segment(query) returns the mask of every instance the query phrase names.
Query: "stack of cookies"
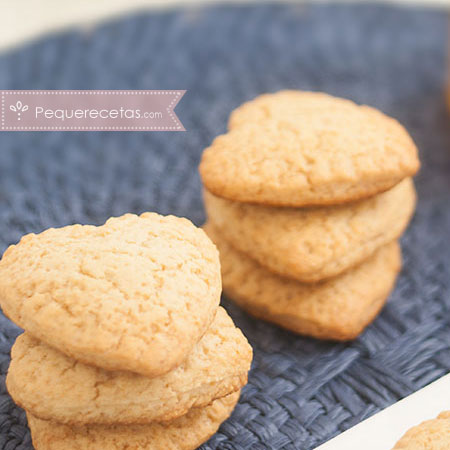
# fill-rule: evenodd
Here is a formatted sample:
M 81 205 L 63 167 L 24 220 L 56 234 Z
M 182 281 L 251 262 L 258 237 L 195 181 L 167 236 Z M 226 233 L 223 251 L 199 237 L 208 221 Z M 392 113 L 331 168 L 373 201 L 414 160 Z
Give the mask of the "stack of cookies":
M 401 253 L 397 241 L 405 229 L 414 211 L 416 198 L 412 177 L 419 168 L 417 149 L 405 129 L 395 120 L 372 108 L 320 93 L 293 91 L 263 95 L 235 110 L 230 117 L 228 133 L 216 138 L 210 147 L 205 150 L 200 166 L 200 173 L 206 190 L 204 196 L 208 219 L 205 229 L 219 248 L 224 291 L 227 295 L 254 316 L 273 322 L 298 333 L 324 339 L 345 340 L 353 339 L 375 318 L 387 299 L 401 266 Z
M 221 290 L 220 267 L 217 250 L 204 232 L 185 219 L 146 213 L 139 216 L 130 214 L 109 220 L 101 227 L 76 225 L 28 235 L 6 251 L 0 263 L 0 300 L 4 313 L 25 330 L 13 346 L 12 359 L 7 378 L 7 388 L 16 403 L 26 410 L 35 450 L 115 450 L 194 449 L 210 437 L 231 413 L 238 399 L 241 387 L 246 383 L 252 355 L 248 342 L 219 304 Z

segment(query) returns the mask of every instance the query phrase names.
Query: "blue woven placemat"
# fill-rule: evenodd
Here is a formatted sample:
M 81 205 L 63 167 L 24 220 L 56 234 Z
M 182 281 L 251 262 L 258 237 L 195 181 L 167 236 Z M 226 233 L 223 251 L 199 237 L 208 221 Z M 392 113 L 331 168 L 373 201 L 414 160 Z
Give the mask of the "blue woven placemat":
M 249 7 L 218 7 L 129 17 L 88 32 L 69 32 L 44 39 L 0 57 L 0 88 L 9 89 L 189 89 L 177 110 L 188 133 L 0 133 L 0 251 L 18 240 L 22 234 L 77 222 L 99 224 L 112 215 L 149 210 L 186 216 L 199 225 L 204 221 L 200 182 L 196 168 L 203 148 L 218 134 L 224 131 L 228 113 L 236 106 L 262 92 L 288 88 L 321 90 L 373 105 L 403 121 L 420 147 L 423 169 L 417 179 L 419 202 L 416 216 L 403 240 L 404 268 L 391 300 L 375 323 L 352 344 L 334 344 L 302 338 L 249 317 L 223 299 L 225 305 L 254 347 L 254 361 L 249 383 L 234 414 L 202 449 L 286 449 L 308 450 L 448 372 L 450 365 L 450 126 L 443 95 L 447 17 L 443 12 L 376 6 L 265 6 Z M 32 449 L 24 413 L 13 404 L 4 387 L 10 347 L 19 330 L 0 314 L 0 450 Z

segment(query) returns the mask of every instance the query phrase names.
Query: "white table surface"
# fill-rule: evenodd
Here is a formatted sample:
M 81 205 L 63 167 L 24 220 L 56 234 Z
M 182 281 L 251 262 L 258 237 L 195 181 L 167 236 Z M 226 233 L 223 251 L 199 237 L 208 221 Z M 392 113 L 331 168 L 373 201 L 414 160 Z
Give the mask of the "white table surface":
M 369 418 L 317 448 L 316 450 L 390 450 L 407 430 L 423 421 L 435 418 L 441 411 L 450 410 L 450 373 L 420 390 Z
M 201 5 L 205 4 L 224 3 L 244 4 L 251 3 L 262 3 L 261 0 L 131 0 L 82 0 L 72 1 L 50 0 L 0 0 L 1 31 L 0 36 L 0 50 L 8 49 L 47 33 L 74 27 L 89 27 L 99 22 L 119 16 L 125 13 L 134 12 L 141 10 L 171 8 L 175 6 Z M 450 0 L 389 0 L 392 2 L 406 4 L 423 4 L 433 6 L 441 6 L 450 7 Z M 272 0 L 272 2 L 289 3 L 304 3 L 306 0 Z M 377 0 L 354 0 L 359 3 Z

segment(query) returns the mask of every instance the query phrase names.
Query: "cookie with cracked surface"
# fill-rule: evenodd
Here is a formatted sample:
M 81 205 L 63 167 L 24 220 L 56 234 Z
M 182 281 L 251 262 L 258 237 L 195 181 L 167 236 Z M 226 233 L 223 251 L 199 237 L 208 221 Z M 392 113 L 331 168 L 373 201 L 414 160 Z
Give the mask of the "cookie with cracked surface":
M 232 247 L 209 222 L 204 228 L 216 244 L 220 252 L 224 294 L 253 316 L 279 325 L 297 333 L 322 339 L 344 341 L 356 338 L 376 316 L 384 304 L 394 284 L 401 265 L 401 252 L 397 241 L 382 247 L 363 263 L 339 276 L 314 284 L 306 284 L 276 275 L 259 265 L 255 261 Z
M 236 201 L 281 206 L 300 206 L 337 204 L 361 199 L 389 189 L 402 180 L 415 174 L 419 168 L 419 163 L 416 146 L 403 126 L 394 119 L 369 106 L 359 105 L 351 101 L 316 92 L 290 91 L 281 91 L 274 94 L 264 94 L 238 108 L 231 114 L 228 132 L 216 138 L 210 147 L 204 151 L 199 169 L 205 187 L 215 195 Z
M 189 409 L 208 405 L 214 400 L 237 391 L 246 383 L 252 357 L 252 350 L 246 339 L 223 308 L 219 308 L 213 323 L 185 361 L 174 370 L 159 377 L 151 378 L 129 372 L 111 372 L 78 362 L 32 337 L 26 332 L 17 339 L 12 349 L 12 358 L 6 381 L 8 390 L 15 402 L 35 416 L 43 419 L 72 424 L 102 423 L 106 424 L 125 423 L 147 423 L 153 421 L 167 421 L 186 414 Z
M 436 419 L 426 421 L 408 430 L 405 434 L 396 444 L 393 450 L 448 450 L 450 447 L 450 411 L 445 411 L 439 415 Z
M 408 178 L 384 193 L 350 204 L 327 207 L 303 208 L 272 207 L 235 202 L 215 196 L 205 190 L 204 197 L 208 219 L 235 248 L 243 252 L 274 273 L 304 282 L 314 282 L 336 276 L 366 259 L 378 248 L 396 239 L 403 233 L 414 211 L 416 197 L 412 179 Z
M 76 427 L 39 419 L 27 413 L 28 422 L 35 450 L 132 450 L 191 450 L 195 449 L 212 436 L 223 422 L 230 416 L 239 398 L 239 391 L 226 397 L 214 401 L 211 405 L 200 408 L 192 408 L 186 415 L 169 422 L 160 423 L 121 425 L 88 425 Z
M 19 243 L 8 248 L 0 262 L 0 305 L 8 317 L 35 337 L 80 361 L 110 370 L 127 370 L 153 377 L 170 371 L 184 360 L 211 324 L 218 307 L 221 290 L 220 267 L 217 250 L 202 230 L 194 226 L 189 220 L 172 216 L 161 216 L 155 213 L 145 213 L 139 216 L 131 214 L 109 219 L 103 226 L 75 225 L 24 236 Z

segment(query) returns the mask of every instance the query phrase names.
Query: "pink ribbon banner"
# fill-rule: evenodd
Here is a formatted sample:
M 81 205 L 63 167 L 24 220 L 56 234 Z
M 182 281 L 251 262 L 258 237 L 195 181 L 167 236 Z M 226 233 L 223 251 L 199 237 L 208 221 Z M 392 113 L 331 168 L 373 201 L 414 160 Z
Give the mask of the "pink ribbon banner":
M 181 90 L 27 90 L 1 90 L 1 110 L 0 131 L 186 131 L 176 115 L 174 109 L 186 91 Z

